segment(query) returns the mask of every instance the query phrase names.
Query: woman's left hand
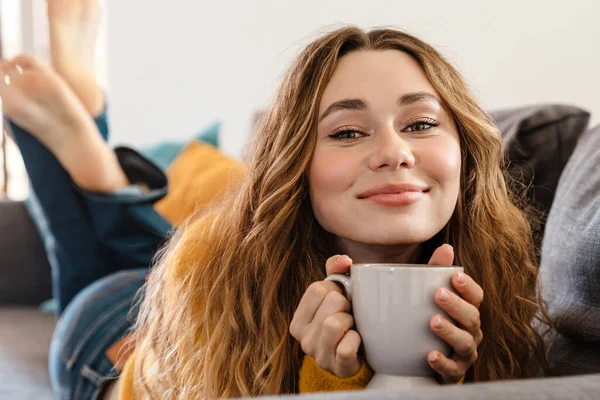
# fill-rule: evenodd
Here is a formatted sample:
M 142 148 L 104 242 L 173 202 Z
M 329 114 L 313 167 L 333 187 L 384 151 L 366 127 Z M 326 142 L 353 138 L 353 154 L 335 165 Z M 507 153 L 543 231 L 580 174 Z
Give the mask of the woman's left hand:
M 443 310 L 458 324 L 456 326 L 439 313 L 430 320 L 430 326 L 434 333 L 453 348 L 453 355 L 449 358 L 437 351 L 433 351 L 428 354 L 429 365 L 441 376 L 446 383 L 456 383 L 460 381 L 478 357 L 477 349 L 483 338 L 481 327 L 479 308 L 483 300 L 483 289 L 471 278 L 460 271 L 452 276 L 452 284 L 460 296 L 453 293 L 446 289 L 438 289 L 435 294 L 435 302 Z M 440 246 L 433 255 L 430 264 L 451 265 L 454 257 L 453 249 L 449 246 Z

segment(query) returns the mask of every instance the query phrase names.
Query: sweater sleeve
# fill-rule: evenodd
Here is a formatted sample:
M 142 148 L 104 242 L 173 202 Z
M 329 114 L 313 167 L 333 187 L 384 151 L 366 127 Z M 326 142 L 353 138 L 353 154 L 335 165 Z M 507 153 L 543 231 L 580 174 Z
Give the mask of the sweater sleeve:
M 133 374 L 135 358 L 135 352 L 129 358 L 125 364 L 124 368 L 119 378 L 118 400 L 134 400 L 134 379 Z
M 312 357 L 308 356 L 304 356 L 303 363 L 300 372 L 300 394 L 304 394 L 316 392 L 349 391 L 363 390 L 369 382 L 374 373 L 365 361 L 359 371 L 353 376 L 346 378 L 340 378 L 333 374 L 320 368 Z M 464 377 L 456 384 L 459 385 L 464 384 Z
M 359 371 L 353 376 L 346 378 L 340 378 L 333 374 L 319 367 L 314 359 L 309 356 L 305 356 L 303 362 L 300 372 L 300 394 L 316 392 L 343 391 L 362 390 L 372 378 L 373 372 L 369 366 L 364 362 Z

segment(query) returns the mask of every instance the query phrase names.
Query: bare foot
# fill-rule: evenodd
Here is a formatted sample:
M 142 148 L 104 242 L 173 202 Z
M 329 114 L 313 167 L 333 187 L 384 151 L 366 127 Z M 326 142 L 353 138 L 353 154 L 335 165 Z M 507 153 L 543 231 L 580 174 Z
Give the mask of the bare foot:
M 22 55 L 13 60 L 0 63 L 0 96 L 5 116 L 32 134 L 53 153 L 75 182 L 84 189 L 96 192 L 110 192 L 129 184 L 122 170 L 114 153 L 103 140 L 90 116 L 68 85 L 50 68 L 29 55 Z
M 65 80 L 78 97 L 90 114 L 97 115 L 102 111 L 104 104 L 103 94 L 96 81 L 93 68 L 95 55 L 97 35 L 100 22 L 100 8 L 97 0 L 47 0 L 51 58 L 53 67 Z

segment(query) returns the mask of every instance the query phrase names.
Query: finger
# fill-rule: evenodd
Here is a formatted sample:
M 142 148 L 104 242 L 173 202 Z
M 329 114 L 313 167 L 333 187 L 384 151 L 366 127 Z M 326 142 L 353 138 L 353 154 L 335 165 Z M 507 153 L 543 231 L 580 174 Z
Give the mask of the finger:
M 437 315 L 432 318 L 430 322 L 430 326 L 434 333 L 452 347 L 456 356 L 467 361 L 472 362 L 476 359 L 477 351 L 477 344 L 470 333 L 454 325 L 440 315 Z
M 452 282 L 454 287 L 460 294 L 463 299 L 477 308 L 479 308 L 483 301 L 484 295 L 483 289 L 470 277 L 462 272 L 459 272 L 453 275 Z
M 319 281 L 310 285 L 304 294 L 297 308 L 291 323 L 290 324 L 290 333 L 298 340 L 303 334 L 302 329 L 308 325 L 314 318 L 317 311 L 329 292 L 336 291 L 341 295 L 342 290 L 336 283 L 327 281 Z
M 357 331 L 353 330 L 349 330 L 343 337 L 336 349 L 336 375 L 342 378 L 350 377 L 356 374 L 360 368 L 360 362 L 358 359 L 358 353 L 361 343 L 361 338 Z
M 323 324 L 321 338 L 322 351 L 327 354 L 335 355 L 342 339 L 345 335 L 354 325 L 354 319 L 349 313 L 342 312 L 331 315 L 323 321 Z
M 475 336 L 481 328 L 480 315 L 479 310 L 474 306 L 455 294 L 446 289 L 438 289 L 435 294 L 435 300 L 436 304 L 461 326 L 465 328 L 471 335 Z
M 452 266 L 454 259 L 454 252 L 453 247 L 448 244 L 444 244 L 436 249 L 430 259 L 429 264 L 430 265 Z
M 326 319 L 332 315 L 342 312 L 348 313 L 350 310 L 350 303 L 344 295 L 337 291 L 330 291 L 323 300 L 315 314 L 313 319 L 312 319 L 311 323 L 319 324 L 323 323 Z
M 471 366 L 460 361 L 456 361 L 448 358 L 436 351 L 433 351 L 428 354 L 428 363 L 435 371 L 441 375 L 444 382 L 449 383 L 457 383 L 465 376 L 467 369 Z
M 352 264 L 352 260 L 346 255 L 336 255 L 329 258 L 326 263 L 326 272 L 327 276 L 334 274 L 340 274 L 349 272 L 350 268 Z

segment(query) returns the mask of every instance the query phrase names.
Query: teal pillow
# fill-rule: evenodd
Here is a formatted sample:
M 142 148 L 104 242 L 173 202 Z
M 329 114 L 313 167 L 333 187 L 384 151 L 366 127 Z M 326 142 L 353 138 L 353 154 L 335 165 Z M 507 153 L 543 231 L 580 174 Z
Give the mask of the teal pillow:
M 140 152 L 162 169 L 166 170 L 190 141 L 184 141 L 164 141 L 146 148 L 140 149 Z M 195 136 L 192 140 L 197 140 L 218 147 L 219 134 L 220 130 L 220 122 L 216 122 Z

